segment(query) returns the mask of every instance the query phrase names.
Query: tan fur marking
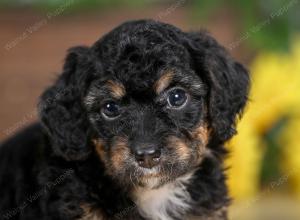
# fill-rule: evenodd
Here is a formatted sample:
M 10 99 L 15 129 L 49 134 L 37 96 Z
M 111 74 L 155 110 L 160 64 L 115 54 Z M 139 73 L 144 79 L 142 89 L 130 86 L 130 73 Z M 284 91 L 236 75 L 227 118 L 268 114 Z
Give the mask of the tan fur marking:
M 95 149 L 101 160 L 104 161 L 104 157 L 105 159 L 104 154 L 105 154 L 104 149 L 104 144 L 102 140 L 100 139 L 96 139 L 92 140 L 95 146 Z
M 189 148 L 184 141 L 177 137 L 173 136 L 172 135 L 169 139 L 169 143 L 170 147 L 171 147 L 175 148 L 177 153 L 179 156 L 181 160 L 185 160 L 189 158 L 191 156 L 190 153 L 191 153 L 189 149 Z
M 154 90 L 156 93 L 157 94 L 161 93 L 162 91 L 168 87 L 171 82 L 172 78 L 174 74 L 173 72 L 169 70 L 170 71 L 168 71 L 164 73 L 163 74 L 160 78 L 160 79 L 157 80 L 154 85 Z
M 191 133 L 193 139 L 199 141 L 198 148 L 198 155 L 197 163 L 201 163 L 204 157 L 210 154 L 210 150 L 207 147 L 208 142 L 209 144 L 210 132 L 211 134 L 210 130 L 206 124 L 202 124 Z
M 130 152 L 127 146 L 127 139 L 122 137 L 118 137 L 115 143 L 112 147 L 110 158 L 107 158 L 106 153 L 104 149 L 104 142 L 100 139 L 94 139 L 93 142 L 95 146 L 95 149 L 100 158 L 104 163 L 107 167 L 106 171 L 110 174 L 112 174 L 113 170 L 119 170 L 124 166 L 124 162 L 128 156 Z
M 209 141 L 210 135 L 210 130 L 206 124 L 199 126 L 193 133 L 193 138 L 200 141 L 202 143 L 199 145 L 199 149 L 201 155 L 202 154 L 206 153 L 207 149 L 206 147 Z
M 202 144 L 206 146 L 208 144 L 210 135 L 210 131 L 208 127 L 206 126 L 208 125 L 204 125 L 200 126 L 193 132 L 194 136 L 194 138 L 199 139 L 197 140 L 201 140 Z
M 125 88 L 124 87 L 121 83 L 115 82 L 111 80 L 108 80 L 106 84 L 108 87 L 113 97 L 117 99 L 120 99 L 125 96 L 126 92 Z
M 78 219 L 79 220 L 103 220 L 105 219 L 101 211 L 96 209 L 97 210 L 92 209 L 89 205 L 85 204 L 83 204 L 80 206 L 84 212 L 83 216 Z
M 127 156 L 125 156 L 129 154 L 129 150 L 127 144 L 127 140 L 128 139 L 119 137 L 116 141 L 116 142 L 113 147 L 111 159 L 112 161 L 112 165 L 113 165 L 115 169 L 120 169 L 121 165 L 122 167 L 124 163 L 124 159 L 128 157 Z

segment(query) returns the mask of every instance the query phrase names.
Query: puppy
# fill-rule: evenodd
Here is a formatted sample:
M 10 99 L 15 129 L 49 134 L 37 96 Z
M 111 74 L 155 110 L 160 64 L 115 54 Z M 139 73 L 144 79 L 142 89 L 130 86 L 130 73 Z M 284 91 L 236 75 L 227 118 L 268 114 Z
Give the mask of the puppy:
M 105 220 L 117 219 L 132 220 L 227 220 L 226 211 L 230 201 L 226 190 L 223 160 L 226 155 L 224 143 L 236 133 L 235 122 L 247 101 L 249 83 L 248 72 L 242 65 L 231 58 L 222 46 L 206 32 L 190 33 L 184 32 L 171 25 L 151 20 L 138 20 L 124 23 L 107 34 L 90 47 L 81 46 L 70 49 L 65 61 L 62 73 L 54 84 L 42 94 L 39 105 L 39 121 L 4 143 L 0 149 L 0 220 L 4 219 Z

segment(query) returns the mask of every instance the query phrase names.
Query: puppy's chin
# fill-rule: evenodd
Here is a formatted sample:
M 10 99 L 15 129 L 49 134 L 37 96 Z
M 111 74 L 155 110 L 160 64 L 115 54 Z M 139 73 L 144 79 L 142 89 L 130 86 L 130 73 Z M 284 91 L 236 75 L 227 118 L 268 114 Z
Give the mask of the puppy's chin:
M 151 189 L 155 189 L 160 187 L 164 185 L 167 182 L 162 179 L 164 178 L 156 177 L 148 177 L 146 178 L 145 178 L 139 182 L 139 186 L 143 188 Z
M 140 174 L 140 176 L 138 179 L 138 184 L 140 187 L 149 188 L 157 188 L 164 184 L 166 182 L 168 178 L 162 173 L 161 168 L 160 166 L 158 166 L 151 168 L 151 169 L 139 167 L 137 168 Z
M 138 167 L 137 169 L 139 173 L 139 178 L 137 178 L 137 180 L 138 186 L 147 189 L 156 189 L 174 181 L 181 176 L 185 175 L 185 172 L 177 173 L 177 175 L 175 175 L 176 173 L 174 169 L 174 173 L 169 173 L 160 166 L 157 166 L 150 169 Z

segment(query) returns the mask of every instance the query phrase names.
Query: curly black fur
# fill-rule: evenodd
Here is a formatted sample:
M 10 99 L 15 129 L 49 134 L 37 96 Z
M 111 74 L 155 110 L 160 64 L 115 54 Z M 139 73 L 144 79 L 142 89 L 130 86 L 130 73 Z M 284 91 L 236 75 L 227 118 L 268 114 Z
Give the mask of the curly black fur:
M 47 89 L 41 97 L 39 107 L 40 121 L 3 143 L 0 150 L 0 219 L 29 219 L 94 219 L 90 216 L 96 216 L 100 219 L 146 219 L 145 215 L 141 214 L 131 194 L 133 189 L 132 183 L 139 184 L 137 179 L 130 180 L 129 176 L 134 166 L 128 162 L 123 167 L 113 168 L 111 158 L 116 137 L 124 135 L 128 138 L 128 145 L 133 145 L 137 142 L 136 137 L 143 137 L 158 146 L 164 145 L 167 137 L 172 135 L 185 141 L 190 148 L 200 145 L 199 141 L 189 136 L 203 121 L 207 124 L 209 129 L 209 141 L 206 147 L 210 153 L 205 155 L 201 162 L 196 164 L 192 152 L 187 162 L 180 166 L 174 163 L 175 174 L 166 171 L 165 176 L 172 182 L 186 173 L 193 170 L 193 175 L 184 185 L 191 200 L 187 202 L 189 208 L 178 213 L 168 210 L 170 219 L 186 219 L 190 216 L 197 216 L 202 219 L 210 218 L 222 220 L 226 219 L 226 211 L 220 211 L 229 204 L 222 161 L 227 152 L 222 145 L 236 133 L 235 127 L 236 117 L 240 115 L 247 100 L 249 81 L 247 70 L 240 64 L 232 59 L 223 47 L 206 32 L 186 33 L 171 25 L 149 20 L 142 20 L 124 23 L 103 37 L 91 47 L 80 46 L 69 50 L 62 73 L 53 86 Z M 146 103 L 155 97 L 154 92 L 149 90 L 162 73 L 170 68 L 175 74 L 170 87 L 179 85 L 190 92 L 190 102 L 185 110 L 174 112 L 165 109 L 158 112 L 156 104 Z M 103 83 L 109 80 L 114 80 L 123 84 L 130 99 L 122 101 L 124 105 L 134 106 L 116 122 L 105 121 L 99 113 L 103 100 L 109 95 Z M 100 139 L 105 143 L 104 150 L 107 154 L 101 158 L 95 149 L 94 139 Z M 179 160 L 175 152 L 163 151 L 167 159 L 171 154 L 174 161 Z M 94 99 L 92 103 L 86 104 L 87 97 Z M 141 125 L 141 120 L 148 123 Z M 168 170 L 168 162 L 164 168 Z

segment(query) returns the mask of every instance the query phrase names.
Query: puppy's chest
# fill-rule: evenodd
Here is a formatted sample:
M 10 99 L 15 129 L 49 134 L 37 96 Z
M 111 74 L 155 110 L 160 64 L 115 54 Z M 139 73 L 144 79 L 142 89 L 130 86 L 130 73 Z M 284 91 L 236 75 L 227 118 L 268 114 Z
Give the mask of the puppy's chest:
M 138 210 L 141 215 L 147 219 L 156 220 L 166 220 L 181 219 L 185 215 L 186 211 L 190 209 L 190 204 L 191 200 L 190 195 L 187 190 L 184 182 L 177 182 L 173 183 L 169 183 L 157 189 L 137 189 L 134 195 L 135 197 L 135 201 Z

